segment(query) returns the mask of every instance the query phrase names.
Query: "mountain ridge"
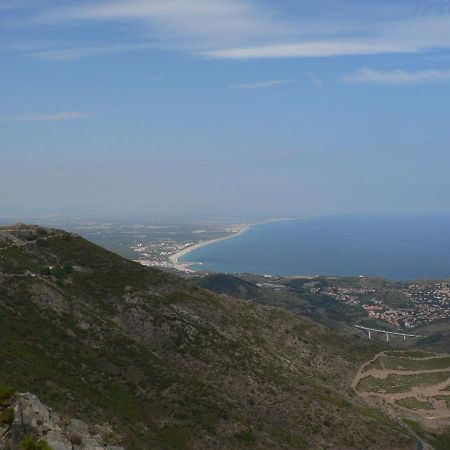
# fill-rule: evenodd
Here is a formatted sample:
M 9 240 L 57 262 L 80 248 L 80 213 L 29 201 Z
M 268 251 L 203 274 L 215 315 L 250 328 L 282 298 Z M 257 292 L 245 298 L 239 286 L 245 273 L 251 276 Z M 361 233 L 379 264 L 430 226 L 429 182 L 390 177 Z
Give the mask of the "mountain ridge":
M 52 407 L 90 421 L 108 421 L 124 437 L 123 446 L 128 449 L 157 448 L 275 448 L 405 449 L 414 448 L 414 442 L 402 426 L 379 411 L 360 401 L 349 389 L 352 377 L 360 363 L 379 351 L 379 347 L 352 336 L 334 333 L 324 326 L 274 307 L 259 305 L 206 291 L 179 277 L 134 263 L 86 241 L 79 236 L 61 231 L 23 225 L 0 230 L 0 344 L 0 384 L 16 384 L 18 389 L 31 391 Z

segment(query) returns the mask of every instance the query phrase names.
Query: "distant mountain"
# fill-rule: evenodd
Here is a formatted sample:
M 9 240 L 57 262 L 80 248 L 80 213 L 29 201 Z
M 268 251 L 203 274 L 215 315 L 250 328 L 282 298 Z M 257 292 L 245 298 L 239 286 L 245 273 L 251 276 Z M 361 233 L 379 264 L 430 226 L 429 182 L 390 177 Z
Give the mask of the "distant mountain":
M 234 297 L 244 299 L 259 299 L 263 294 L 256 284 L 245 280 L 239 277 L 227 274 L 217 273 L 219 274 L 213 274 L 206 276 L 201 276 L 192 280 L 199 286 L 217 293 L 224 294 Z
M 279 449 L 414 449 L 415 443 L 399 423 L 359 400 L 350 385 L 358 366 L 380 350 L 378 345 L 349 334 L 339 334 L 322 325 L 284 310 L 212 293 L 176 276 L 142 266 L 105 250 L 73 234 L 34 226 L 19 225 L 0 229 L 0 385 L 12 385 L 20 392 L 31 392 L 60 413 L 93 424 L 109 424 L 122 437 L 120 445 L 128 449 L 238 449 L 242 448 Z M 242 288 L 227 279 L 229 293 Z M 252 289 L 244 283 L 248 296 L 252 296 Z
M 209 274 L 199 273 L 194 275 L 186 275 L 197 285 L 219 294 L 226 294 L 234 297 L 248 300 L 265 305 L 276 306 L 302 316 L 306 316 L 335 330 L 351 331 L 353 324 L 362 319 L 367 319 L 367 314 L 360 306 L 348 305 L 343 302 L 337 302 L 324 295 L 313 294 L 302 287 L 311 283 L 311 279 L 306 278 L 300 279 L 293 279 L 289 277 L 272 277 L 250 274 L 233 275 L 220 273 Z

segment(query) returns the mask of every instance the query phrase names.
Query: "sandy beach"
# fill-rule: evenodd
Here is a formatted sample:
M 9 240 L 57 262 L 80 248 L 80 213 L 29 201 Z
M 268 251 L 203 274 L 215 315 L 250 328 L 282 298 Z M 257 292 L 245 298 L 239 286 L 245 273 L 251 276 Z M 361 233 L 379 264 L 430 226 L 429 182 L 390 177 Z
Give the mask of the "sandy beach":
M 241 234 L 245 232 L 251 228 L 255 226 L 267 223 L 283 221 L 290 220 L 297 220 L 300 218 L 292 217 L 286 217 L 282 218 L 275 218 L 249 224 L 248 223 L 233 225 L 233 232 L 226 236 L 220 238 L 207 240 L 196 243 L 185 248 L 174 254 L 169 256 L 169 260 L 173 268 L 174 268 L 180 271 L 189 272 L 194 272 L 188 267 L 196 263 L 180 263 L 179 259 L 183 256 L 201 247 L 220 241 L 232 238 Z
M 194 263 L 180 263 L 179 259 L 183 256 L 201 247 L 220 241 L 232 238 L 241 234 L 249 229 L 254 225 L 245 224 L 234 226 L 234 231 L 230 234 L 226 236 L 220 238 L 201 241 L 195 244 L 189 246 L 172 255 L 169 256 L 169 260 L 172 265 L 172 267 L 180 271 L 189 272 L 194 272 L 188 267 Z

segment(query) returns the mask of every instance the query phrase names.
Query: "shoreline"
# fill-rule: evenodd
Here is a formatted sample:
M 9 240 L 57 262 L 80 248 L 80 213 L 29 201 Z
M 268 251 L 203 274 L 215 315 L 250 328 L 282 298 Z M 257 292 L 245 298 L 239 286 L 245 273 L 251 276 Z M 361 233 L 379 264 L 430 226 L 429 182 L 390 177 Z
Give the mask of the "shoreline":
M 197 249 L 210 244 L 235 237 L 249 230 L 253 226 L 249 224 L 243 224 L 241 225 L 235 225 L 237 231 L 232 232 L 232 234 L 218 238 L 201 241 L 187 247 L 174 254 L 169 256 L 169 262 L 171 263 L 172 267 L 180 271 L 187 272 L 194 272 L 188 267 L 197 263 L 193 262 L 183 263 L 179 262 L 179 259 L 184 256 Z
M 301 219 L 299 218 L 276 218 L 250 224 L 248 223 L 233 225 L 231 226 L 238 230 L 228 235 L 218 238 L 198 242 L 185 248 L 174 254 L 169 256 L 169 261 L 174 269 L 184 272 L 195 272 L 193 270 L 188 267 L 199 263 L 193 262 L 187 262 L 185 263 L 179 262 L 179 259 L 197 249 L 211 244 L 238 236 L 256 226 L 274 222 Z

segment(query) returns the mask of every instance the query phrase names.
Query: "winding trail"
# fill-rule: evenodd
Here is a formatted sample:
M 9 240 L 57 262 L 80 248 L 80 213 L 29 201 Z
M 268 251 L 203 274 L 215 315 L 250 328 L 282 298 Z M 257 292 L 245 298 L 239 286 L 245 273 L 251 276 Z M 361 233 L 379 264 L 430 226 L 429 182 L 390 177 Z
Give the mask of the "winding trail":
M 370 399 L 377 398 L 383 401 L 391 413 L 399 418 L 404 417 L 409 417 L 420 422 L 428 429 L 437 430 L 442 426 L 448 426 L 450 423 L 450 411 L 445 400 L 435 398 L 438 396 L 449 397 L 450 399 L 450 367 L 438 369 L 410 370 L 388 369 L 383 363 L 383 357 L 392 356 L 405 359 L 420 361 L 432 360 L 444 358 L 449 358 L 448 354 L 433 355 L 422 358 L 418 358 L 403 356 L 397 356 L 390 351 L 383 351 L 374 356 L 373 358 L 362 365 L 355 376 L 352 383 L 352 387 L 358 395 L 370 403 Z M 356 388 L 360 380 L 370 376 L 384 381 L 388 376 L 392 374 L 400 376 L 430 374 L 434 373 L 444 373 L 448 375 L 446 379 L 441 382 L 423 386 L 411 386 L 410 390 L 406 392 L 390 393 L 381 393 L 370 391 L 359 392 Z M 411 397 L 420 402 L 427 402 L 431 404 L 431 408 L 427 409 L 415 409 L 409 408 L 396 404 L 396 401 Z M 408 431 L 416 440 L 418 450 L 434 450 L 432 446 L 418 436 L 408 425 L 403 424 Z

